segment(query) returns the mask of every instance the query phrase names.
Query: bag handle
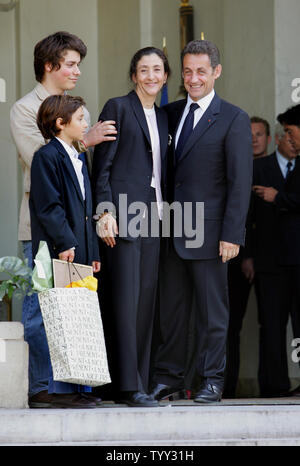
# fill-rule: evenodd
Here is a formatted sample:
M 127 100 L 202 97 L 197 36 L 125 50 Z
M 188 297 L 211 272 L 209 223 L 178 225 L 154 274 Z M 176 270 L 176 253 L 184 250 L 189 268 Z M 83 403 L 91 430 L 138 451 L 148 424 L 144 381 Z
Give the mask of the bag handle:
M 68 261 L 67 260 L 68 266 L 69 276 L 70 282 L 71 284 L 72 280 L 70 266 L 71 265 L 72 265 L 77 273 L 81 280 L 83 280 L 83 279 L 75 265 L 75 264 Z

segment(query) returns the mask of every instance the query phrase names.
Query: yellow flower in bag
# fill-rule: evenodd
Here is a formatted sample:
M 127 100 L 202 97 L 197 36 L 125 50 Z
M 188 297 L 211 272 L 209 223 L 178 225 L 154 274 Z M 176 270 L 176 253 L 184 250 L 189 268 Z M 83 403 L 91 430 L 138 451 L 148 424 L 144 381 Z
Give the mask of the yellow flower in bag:
M 97 291 L 98 284 L 98 280 L 94 277 L 92 276 L 88 276 L 80 280 L 73 282 L 66 286 L 66 288 L 74 288 L 83 287 L 87 288 L 92 291 Z

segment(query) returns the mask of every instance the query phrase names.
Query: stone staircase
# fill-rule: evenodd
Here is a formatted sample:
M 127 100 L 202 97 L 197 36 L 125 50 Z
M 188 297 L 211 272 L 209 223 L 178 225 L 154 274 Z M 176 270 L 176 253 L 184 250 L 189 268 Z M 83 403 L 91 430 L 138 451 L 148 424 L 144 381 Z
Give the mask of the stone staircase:
M 84 410 L 59 409 L 41 410 L 23 409 L 19 410 L 7 409 L 0 409 L 0 445 L 84 445 L 129 446 L 164 446 L 227 445 L 269 445 L 300 445 L 300 399 L 286 398 L 269 401 L 256 399 L 248 400 L 225 400 L 219 404 L 197 405 L 190 401 L 168 403 L 164 401 L 159 408 L 130 408 L 106 402 L 101 408 Z
M 199 405 L 190 400 L 162 402 L 158 408 L 131 408 L 105 401 L 102 406 L 96 409 L 79 410 L 65 409 L 28 409 L 27 399 L 28 385 L 28 346 L 24 339 L 22 324 L 17 322 L 0 322 L 0 445 L 92 445 L 113 447 L 140 446 L 153 446 L 252 445 L 300 445 L 300 398 L 258 399 L 253 398 L 228 400 L 208 405 Z

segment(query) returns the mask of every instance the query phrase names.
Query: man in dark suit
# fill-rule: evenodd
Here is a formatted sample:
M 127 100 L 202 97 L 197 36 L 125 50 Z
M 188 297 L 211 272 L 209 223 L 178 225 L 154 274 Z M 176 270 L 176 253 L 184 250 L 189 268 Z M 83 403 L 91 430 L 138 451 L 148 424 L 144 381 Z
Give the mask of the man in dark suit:
M 227 261 L 238 254 L 240 245 L 244 244 L 245 224 L 251 190 L 252 156 L 250 120 L 245 112 L 219 98 L 214 91 L 215 80 L 222 74 L 218 49 L 212 42 L 196 40 L 188 44 L 182 52 L 182 73 L 188 98 L 171 104 L 166 107 L 173 144 L 171 153 L 172 167 L 169 174 L 171 179 L 170 201 L 177 201 L 182 208 L 191 207 L 190 215 L 183 211 L 183 222 L 197 228 L 194 244 L 186 227 L 181 235 L 175 231 L 181 224 L 174 213 L 174 234 L 169 246 L 169 250 L 161 268 L 160 297 L 160 330 L 162 340 L 155 357 L 152 396 L 157 399 L 161 399 L 182 388 L 185 366 L 188 326 L 192 297 L 195 293 L 196 307 L 197 339 L 197 370 L 202 379 L 201 387 L 195 398 L 196 402 L 212 402 L 221 400 L 224 381 L 226 339 L 229 315 L 227 289 Z M 200 245 L 201 227 L 204 233 L 204 243 Z M 202 214 L 200 203 L 204 203 L 204 220 Z
M 255 285 L 255 274 L 252 255 L 249 257 L 245 257 L 245 248 L 241 248 L 238 256 L 229 262 L 228 267 L 228 286 L 230 313 L 228 332 L 227 344 L 225 385 L 224 387 L 223 398 L 235 398 L 239 374 L 240 360 L 240 335 L 242 328 L 243 322 L 246 312 L 251 289 L 253 284 Z M 255 159 L 268 156 L 268 146 L 271 141 L 270 126 L 267 120 L 257 116 L 252 116 L 250 120 L 251 122 L 253 158 Z M 249 248 L 247 245 L 249 238 L 246 233 L 245 247 L 246 245 L 249 254 Z
M 300 317 L 299 313 L 300 299 L 299 292 L 300 288 L 299 284 L 300 254 L 299 236 L 300 228 L 300 194 L 299 157 L 297 157 L 294 169 L 289 177 L 285 187 L 285 192 L 276 196 L 275 202 L 280 205 L 282 212 L 282 222 L 281 249 L 285 254 L 282 259 L 283 263 L 289 265 L 292 272 L 291 288 L 290 292 L 294 303 L 292 318 L 294 337 L 299 339 L 300 335 Z M 300 105 L 296 105 L 291 107 L 277 117 L 280 124 L 282 124 L 289 137 L 291 143 L 298 155 L 300 152 Z M 289 394 L 293 396 L 300 396 L 300 385 L 293 390 Z
M 295 292 L 297 288 L 298 260 L 294 255 L 298 240 L 295 235 L 300 218 L 293 203 L 293 195 L 300 191 L 297 185 L 299 181 L 299 164 L 297 153 L 290 143 L 281 125 L 277 125 L 275 132 L 277 149 L 274 154 L 254 161 L 253 192 L 249 213 L 247 229 L 250 234 L 250 252 L 246 250 L 245 254 L 254 261 L 258 310 L 258 318 L 260 327 L 259 344 L 259 366 L 258 377 L 261 397 L 273 397 L 287 395 L 290 385 L 288 374 L 286 347 L 286 331 L 289 315 L 291 315 L 294 330 L 296 334 L 298 325 L 295 310 Z M 283 238 L 288 239 L 284 247 Z
M 291 107 L 285 112 L 279 115 L 278 114 L 278 119 L 279 123 L 283 125 L 286 132 L 288 132 L 290 140 L 293 146 L 299 153 L 300 151 L 300 103 L 298 105 Z

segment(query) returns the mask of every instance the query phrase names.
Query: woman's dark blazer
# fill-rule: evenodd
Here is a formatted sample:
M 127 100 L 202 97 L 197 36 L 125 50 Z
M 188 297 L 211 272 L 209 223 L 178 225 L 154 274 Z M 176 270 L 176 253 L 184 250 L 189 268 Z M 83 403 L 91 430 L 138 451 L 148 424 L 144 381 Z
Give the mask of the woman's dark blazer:
M 151 143 L 147 122 L 141 102 L 135 91 L 131 91 L 128 95 L 111 99 L 106 103 L 100 115 L 98 120 L 115 120 L 118 133 L 115 141 L 98 144 L 94 151 L 92 175 L 92 187 L 94 198 L 94 211 L 101 213 L 106 210 L 110 211 L 111 207 L 104 205 L 98 206 L 102 203 L 112 203 L 115 207 L 120 236 L 128 240 L 137 239 L 128 235 L 128 225 L 131 219 L 136 216 L 139 212 L 128 214 L 127 207 L 134 202 L 140 202 L 147 203 L 149 199 L 153 165 Z M 168 128 L 167 117 L 164 110 L 155 106 L 158 127 L 160 138 L 162 177 L 162 192 L 164 197 L 166 172 L 168 137 Z M 127 195 L 127 202 L 123 199 L 119 206 L 120 194 Z

